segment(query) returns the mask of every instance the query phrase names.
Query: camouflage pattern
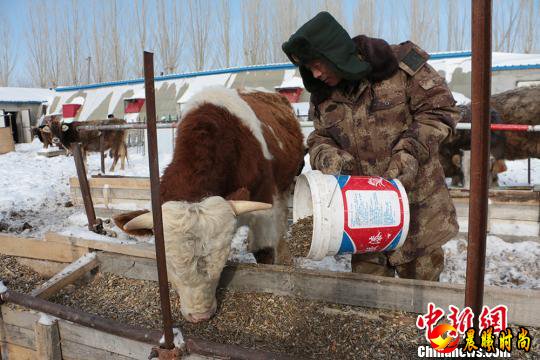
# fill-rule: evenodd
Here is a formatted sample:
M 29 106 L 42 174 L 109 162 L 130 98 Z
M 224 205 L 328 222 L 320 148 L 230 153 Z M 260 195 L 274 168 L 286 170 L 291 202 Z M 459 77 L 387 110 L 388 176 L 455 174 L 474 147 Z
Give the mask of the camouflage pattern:
M 309 115 L 314 122 L 314 130 L 307 139 L 312 167 L 326 173 L 335 173 L 335 168 L 326 168 L 327 154 L 336 153 L 335 149 L 342 149 L 355 158 L 351 175 L 384 176 L 388 173 L 410 174 L 415 159 L 418 165 L 417 173 L 407 186 L 407 191 L 411 208 L 411 220 L 409 234 L 402 248 L 387 254 L 389 263 L 394 266 L 410 263 L 419 257 L 430 254 L 456 234 L 458 230 L 455 210 L 445 183 L 444 173 L 438 158 L 439 144 L 452 133 L 460 116 L 453 97 L 444 80 L 427 62 L 427 54 L 409 42 L 392 47 L 400 61 L 398 72 L 385 80 L 375 83 L 364 81 L 352 88 L 335 87 L 330 96 L 318 104 L 311 103 Z M 404 60 L 414 49 L 415 63 L 404 64 Z M 418 55 L 422 56 L 422 62 L 417 62 Z
M 439 247 L 429 254 L 420 256 L 416 258 L 411 262 L 395 266 L 390 265 L 388 258 L 382 253 L 372 253 L 357 255 L 353 256 L 352 267 L 352 271 L 358 273 L 368 273 L 374 275 L 390 277 L 394 277 L 396 272 L 400 278 L 415 279 L 433 281 L 438 281 L 444 265 L 444 253 L 443 248 Z

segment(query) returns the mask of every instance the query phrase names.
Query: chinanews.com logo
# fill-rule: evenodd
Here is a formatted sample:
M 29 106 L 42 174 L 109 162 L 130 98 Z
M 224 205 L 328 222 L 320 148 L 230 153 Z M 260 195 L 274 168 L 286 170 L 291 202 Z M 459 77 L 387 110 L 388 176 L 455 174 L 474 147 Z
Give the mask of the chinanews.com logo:
M 445 321 L 441 321 L 445 315 L 444 310 L 435 306 L 433 303 L 429 303 L 426 314 L 418 316 L 416 323 L 417 328 L 425 331 L 425 337 L 429 344 L 419 346 L 417 355 L 421 358 L 432 357 L 510 357 L 513 350 L 529 352 L 532 344 L 532 338 L 528 330 L 524 327 L 519 327 L 515 334 L 507 325 L 507 314 L 508 310 L 505 305 L 499 305 L 492 308 L 484 306 L 478 318 L 479 329 L 477 334 L 473 324 L 475 315 L 469 307 L 460 310 L 451 304 Z

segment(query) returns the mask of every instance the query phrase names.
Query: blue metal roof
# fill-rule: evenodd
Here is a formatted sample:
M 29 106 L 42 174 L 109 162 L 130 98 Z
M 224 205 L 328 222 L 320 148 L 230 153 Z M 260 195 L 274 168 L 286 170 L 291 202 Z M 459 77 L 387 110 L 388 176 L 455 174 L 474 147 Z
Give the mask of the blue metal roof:
M 175 74 L 155 77 L 155 81 L 163 81 L 194 77 L 229 73 L 233 73 L 253 71 L 276 70 L 294 69 L 296 67 L 291 63 L 286 63 L 282 64 L 260 65 L 212 70 L 206 71 Z M 55 89 L 57 92 L 90 89 L 112 86 L 116 86 L 138 84 L 144 83 L 144 78 L 135 79 L 86 85 L 59 87 Z
M 293 69 L 296 67 L 291 63 L 283 63 L 279 64 L 259 65 L 212 70 L 197 72 L 193 72 L 160 76 L 155 77 L 155 81 L 162 81 L 203 76 L 220 74 L 246 72 L 253 71 L 278 70 L 284 70 Z M 59 92 L 83 90 L 107 87 L 140 84 L 144 84 L 144 78 L 139 78 L 135 79 L 92 84 L 75 86 L 56 87 L 55 91 Z M 463 51 L 461 52 L 435 53 L 430 55 L 430 60 L 437 60 L 453 58 L 463 58 L 471 56 L 471 51 Z M 535 69 L 540 69 L 540 64 L 532 64 L 528 65 L 496 66 L 492 67 L 492 71 L 522 70 Z
M 530 64 L 526 65 L 512 65 L 500 66 L 496 66 L 492 67 L 492 71 L 499 71 L 518 70 L 519 70 L 540 69 L 540 64 Z
M 471 51 L 463 51 L 459 52 L 452 52 L 442 53 L 430 54 L 430 59 L 437 59 L 437 60 L 441 59 L 456 58 L 469 57 L 472 55 Z

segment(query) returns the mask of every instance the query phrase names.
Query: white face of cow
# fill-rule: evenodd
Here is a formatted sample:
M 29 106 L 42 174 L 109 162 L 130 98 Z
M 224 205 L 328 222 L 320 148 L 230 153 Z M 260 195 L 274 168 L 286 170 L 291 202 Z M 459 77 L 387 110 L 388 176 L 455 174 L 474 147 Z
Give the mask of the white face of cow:
M 197 322 L 209 319 L 215 312 L 217 304 L 215 294 L 221 273 L 228 258 L 231 242 L 236 226 L 236 216 L 242 212 L 272 207 L 268 204 L 254 203 L 250 202 L 251 208 L 241 210 L 222 198 L 214 196 L 197 203 L 191 203 L 174 201 L 166 202 L 162 206 L 164 234 L 169 282 L 173 284 L 180 297 L 182 314 L 189 322 Z M 125 225 L 126 229 L 152 228 L 152 216 L 150 212 L 132 220 Z

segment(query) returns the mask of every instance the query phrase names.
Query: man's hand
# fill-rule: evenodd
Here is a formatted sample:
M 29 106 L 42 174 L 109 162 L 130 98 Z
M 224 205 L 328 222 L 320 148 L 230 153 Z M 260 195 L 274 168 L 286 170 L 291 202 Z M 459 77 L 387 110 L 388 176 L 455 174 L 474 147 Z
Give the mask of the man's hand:
M 333 148 L 322 151 L 318 156 L 316 169 L 319 170 L 325 174 L 336 175 L 339 173 L 342 174 L 351 174 L 354 168 L 355 159 L 352 155 L 345 151 L 340 149 Z
M 393 179 L 397 178 L 403 185 L 407 191 L 410 191 L 414 185 L 418 171 L 419 166 L 418 162 L 414 156 L 405 151 L 399 151 L 393 155 L 391 159 L 387 170 L 385 174 L 385 178 Z

